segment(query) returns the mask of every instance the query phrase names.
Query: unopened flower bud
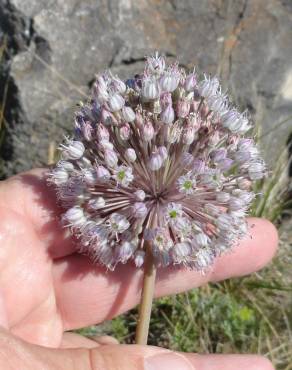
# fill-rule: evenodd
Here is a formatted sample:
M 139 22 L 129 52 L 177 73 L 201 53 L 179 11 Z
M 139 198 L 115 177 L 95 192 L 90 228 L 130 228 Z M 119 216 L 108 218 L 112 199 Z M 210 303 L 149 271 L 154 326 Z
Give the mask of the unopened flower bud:
M 224 114 L 227 112 L 227 97 L 221 94 L 216 94 L 218 95 L 215 95 L 208 97 L 208 108 L 222 116 Z
M 185 152 L 184 154 L 183 152 L 182 159 L 182 164 L 186 167 L 191 167 L 194 162 L 194 156 L 192 154 Z
M 143 128 L 143 138 L 146 142 L 147 141 L 153 140 L 152 139 L 154 135 L 154 129 L 152 124 L 149 120 L 148 122 L 146 122 L 144 127 Z
M 121 233 L 129 228 L 130 225 L 129 222 L 125 216 L 119 213 L 112 213 L 109 218 L 109 222 L 112 229 L 115 232 Z
M 113 150 L 113 144 L 106 139 L 105 139 L 103 140 L 102 140 L 98 143 L 99 145 L 103 150 L 108 149 Z
M 146 196 L 145 192 L 142 190 L 137 190 L 134 194 L 137 200 L 141 201 L 145 201 L 144 200 Z
M 83 177 L 86 184 L 92 186 L 96 184 L 97 178 L 96 172 L 92 169 L 84 169 L 83 172 Z
M 197 268 L 203 270 L 207 268 L 213 263 L 214 257 L 209 249 L 201 249 L 197 252 L 196 259 Z
M 96 84 L 104 88 L 108 87 L 107 86 L 107 84 L 105 80 L 103 75 L 97 75 L 96 78 L 95 84 Z
M 160 169 L 162 167 L 163 161 L 162 157 L 161 156 L 157 151 L 150 156 L 149 164 L 149 168 L 153 171 L 156 171 Z
M 116 119 L 113 115 L 113 114 L 109 112 L 109 111 L 104 108 L 101 109 L 100 119 L 102 123 L 106 126 L 116 125 L 117 124 L 117 120 Z
M 204 173 L 206 167 L 206 163 L 202 160 L 198 159 L 195 159 L 193 165 L 193 170 L 196 174 L 200 174 Z
M 236 133 L 245 133 L 251 127 L 247 118 L 244 114 L 241 114 L 234 109 L 228 111 L 221 116 L 221 118 L 222 126 L 230 130 L 231 132 Z
M 122 263 L 126 263 L 132 256 L 135 251 L 136 247 L 134 244 L 127 241 L 126 241 L 122 243 L 122 244 L 117 250 L 118 256 L 117 254 L 117 259 L 121 261 Z
M 143 127 L 144 123 L 144 121 L 143 117 L 140 112 L 136 112 L 135 121 L 135 125 L 140 128 Z
M 174 109 L 173 109 L 171 104 L 170 104 L 161 112 L 160 116 L 160 120 L 164 123 L 166 124 L 170 124 L 174 121 L 175 115 Z
M 144 218 L 146 216 L 148 211 L 146 205 L 144 203 L 140 202 L 135 202 L 133 206 L 133 213 L 136 218 Z
M 184 99 L 180 99 L 177 104 L 176 109 L 177 116 L 181 118 L 185 118 L 188 114 L 190 110 L 190 102 L 188 100 Z
M 57 168 L 60 168 L 65 170 L 69 172 L 72 172 L 74 169 L 74 165 L 70 162 L 64 160 L 60 160 L 57 164 Z
M 109 95 L 107 90 L 107 86 L 102 76 L 99 76 L 93 87 L 94 93 L 99 103 L 102 104 L 108 100 Z
M 117 93 L 115 93 L 110 96 L 108 101 L 108 105 L 111 111 L 114 112 L 119 111 L 124 106 L 125 102 L 123 97 Z
M 167 142 L 171 144 L 175 144 L 174 143 L 179 141 L 181 137 L 182 129 L 178 124 L 174 123 L 173 125 L 169 125 L 168 127 L 167 136 Z
M 216 195 L 216 200 L 221 203 L 225 203 L 229 201 L 230 199 L 230 194 L 226 192 L 218 192 Z
M 194 127 L 193 127 L 189 125 L 189 126 L 186 127 L 183 132 L 182 139 L 184 144 L 188 145 L 192 144 L 194 140 L 196 135 L 196 131 L 195 131 Z
M 161 56 L 159 56 L 157 52 L 156 52 L 154 56 L 148 56 L 146 62 L 146 70 L 147 68 L 150 72 L 155 74 L 155 73 L 159 74 L 163 72 L 165 68 L 165 59 Z
M 168 152 L 166 147 L 164 146 L 159 146 L 157 150 L 163 161 L 164 162 L 167 158 L 168 156 Z
M 248 169 L 248 173 L 251 180 L 257 180 L 261 179 L 264 175 L 265 168 L 262 162 L 258 161 L 257 162 L 253 162 L 249 165 Z
M 211 136 L 210 134 L 210 139 L 208 145 L 209 143 L 209 147 L 217 147 L 215 146 L 219 143 L 220 139 L 220 135 L 218 131 L 215 131 Z
M 104 198 L 102 197 L 96 197 L 98 198 L 90 199 L 87 204 L 87 205 L 90 210 L 96 210 L 100 209 L 104 207 L 106 203 Z
M 225 231 L 229 231 L 231 229 L 232 225 L 232 217 L 230 215 L 226 214 L 222 214 L 217 218 L 216 223 L 219 229 Z
M 58 186 L 59 186 L 66 183 L 68 181 L 69 177 L 68 172 L 63 168 L 59 167 L 58 169 L 58 167 L 54 169 L 51 174 L 51 178 L 50 181 L 54 183 Z
M 234 162 L 233 160 L 229 158 L 227 158 L 223 159 L 224 160 L 218 162 L 217 164 L 218 168 L 219 168 L 224 172 L 229 170 L 232 166 Z
M 229 209 L 232 211 L 237 211 L 243 208 L 244 208 L 245 204 L 245 202 L 239 198 L 235 197 L 231 197 L 229 201 Z
M 249 152 L 244 150 L 240 150 L 236 152 L 234 156 L 236 161 L 241 164 L 243 164 L 247 162 L 251 159 L 251 156 Z
M 189 92 L 194 91 L 195 88 L 197 84 L 196 77 L 195 73 L 193 72 L 186 77 L 184 85 L 185 89 Z
M 131 131 L 130 127 L 128 123 L 125 123 L 124 125 L 120 127 L 119 132 L 120 138 L 125 141 L 129 139 L 130 137 Z
M 135 150 L 131 148 L 127 148 L 129 149 L 126 149 L 125 154 L 126 159 L 131 162 L 134 162 L 137 158 Z
M 91 141 L 92 139 L 92 132 L 93 130 L 91 125 L 90 122 L 83 122 L 85 123 L 81 126 L 81 130 L 83 138 L 87 141 Z
M 201 96 L 206 98 L 207 97 L 214 95 L 215 95 L 219 87 L 219 81 L 216 77 L 210 78 L 209 79 L 206 75 L 205 78 L 198 86 L 198 90 Z
M 227 150 L 224 148 L 222 148 L 220 149 L 213 150 L 210 154 L 210 157 L 213 159 L 214 163 L 217 163 L 225 159 L 227 155 Z
M 64 222 L 74 227 L 80 227 L 86 222 L 86 218 L 83 211 L 79 206 L 76 206 L 69 209 L 66 212 L 63 216 L 62 218 L 63 222 Z
M 145 99 L 150 100 L 154 100 L 159 98 L 160 94 L 160 88 L 158 82 L 155 78 L 153 78 L 147 77 L 143 79 L 142 84 L 142 95 Z
M 180 77 L 178 73 L 174 72 L 166 72 L 160 79 L 160 84 L 162 91 L 169 92 L 173 92 L 178 86 L 180 79 Z
M 108 180 L 110 177 L 110 173 L 105 167 L 100 165 L 96 167 L 96 171 L 97 177 L 100 182 L 104 182 Z
M 108 130 L 104 125 L 100 124 L 96 126 L 98 127 L 97 128 L 96 130 L 98 139 L 101 140 L 107 140 L 108 142 L 109 138 L 109 132 Z
M 126 91 L 126 85 L 122 80 L 117 77 L 113 77 L 112 81 L 112 85 L 115 91 L 119 94 L 123 95 Z
M 164 109 L 168 106 L 171 105 L 172 105 L 172 97 L 171 93 L 165 92 L 161 94 L 160 99 L 160 104 L 163 110 Z
M 145 257 L 145 252 L 142 250 L 138 250 L 137 252 L 136 250 L 135 257 L 134 261 L 137 268 L 141 267 L 144 263 Z
M 255 197 L 254 193 L 246 191 L 242 191 L 238 190 L 240 191 L 239 195 L 238 195 L 241 200 L 246 204 L 248 205 L 254 198 Z
M 195 234 L 194 241 L 197 246 L 206 247 L 209 243 L 210 241 L 208 237 L 205 233 L 200 233 L 196 235 Z
M 179 263 L 184 260 L 184 258 L 190 255 L 192 251 L 190 243 L 186 242 L 181 242 L 175 244 L 172 250 L 172 255 L 174 259 L 174 261 Z
M 214 217 L 217 217 L 220 213 L 220 208 L 215 205 L 211 203 L 206 203 L 208 204 L 205 204 L 204 208 L 208 214 Z
M 126 122 L 131 122 L 135 120 L 135 113 L 132 108 L 128 106 L 124 106 L 122 110 L 122 113 L 123 117 Z
M 81 158 L 83 156 L 85 149 L 85 148 L 82 142 L 78 141 L 69 141 L 67 146 L 64 145 L 63 148 L 64 148 L 63 153 L 63 157 L 66 159 L 76 160 Z
M 243 178 L 239 178 L 238 180 L 237 178 L 237 183 L 238 187 L 242 190 L 249 190 L 251 188 L 252 182 L 247 179 Z

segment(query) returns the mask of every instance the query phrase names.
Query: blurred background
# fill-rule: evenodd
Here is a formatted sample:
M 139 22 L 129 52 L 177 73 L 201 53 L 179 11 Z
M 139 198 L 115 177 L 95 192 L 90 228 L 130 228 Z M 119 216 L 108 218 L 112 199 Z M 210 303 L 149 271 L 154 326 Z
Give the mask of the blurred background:
M 258 185 L 257 191 L 263 194 L 254 204 L 253 215 L 269 218 L 276 224 L 281 236 L 280 251 L 272 264 L 261 272 L 250 277 L 207 286 L 192 292 L 159 300 L 154 307 L 150 339 L 151 343 L 187 351 L 260 353 L 268 356 L 279 369 L 292 369 L 292 304 L 291 293 L 292 279 L 291 264 L 292 260 L 291 181 L 289 177 L 289 144 L 292 140 L 292 0 L 66 0 L 0 0 L 0 178 L 4 179 L 14 173 L 54 162 L 55 150 L 64 134 L 71 131 L 76 104 L 87 97 L 96 73 L 108 68 L 125 79 L 141 70 L 145 55 L 158 50 L 171 59 L 178 59 L 183 66 L 190 68 L 194 65 L 201 71 L 218 75 L 238 106 L 249 110 L 256 125 L 255 134 L 271 171 L 268 177 Z M 136 310 L 102 326 L 83 329 L 84 334 L 107 332 L 128 343 L 133 340 Z

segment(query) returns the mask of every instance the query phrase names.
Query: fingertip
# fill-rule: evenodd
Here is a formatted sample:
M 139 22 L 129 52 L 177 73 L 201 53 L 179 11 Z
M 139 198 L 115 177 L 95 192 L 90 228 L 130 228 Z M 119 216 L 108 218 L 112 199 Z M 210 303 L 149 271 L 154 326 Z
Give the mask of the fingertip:
M 248 236 L 241 240 L 238 246 L 235 246 L 233 250 L 229 253 L 227 253 L 218 258 L 212 275 L 212 281 L 216 281 L 237 276 L 242 276 L 259 270 L 271 261 L 276 252 L 278 244 L 278 234 L 274 225 L 269 221 L 265 219 L 253 218 L 249 218 L 248 223 L 250 232 Z
M 222 354 L 206 355 L 198 355 L 188 354 L 186 355 L 196 370 L 235 370 L 233 369 L 242 370 L 275 370 L 275 369 L 271 362 L 266 358 L 262 356 L 258 355 L 226 355 Z
M 251 229 L 252 237 L 256 238 L 256 243 L 259 245 L 266 245 L 266 264 L 273 258 L 276 253 L 278 245 L 279 238 L 278 237 L 278 232 L 274 224 L 266 219 L 253 217 L 248 219 L 248 223 Z
M 172 370 L 237 370 L 275 370 L 271 362 L 265 357 L 257 355 L 244 355 L 206 354 L 202 355 L 196 354 L 176 352 L 161 348 L 149 346 L 125 345 L 110 345 L 98 347 L 91 352 L 92 363 L 96 365 L 96 369 L 103 368 L 115 368 L 131 370 L 136 370 L 140 369 L 151 370 L 165 369 Z

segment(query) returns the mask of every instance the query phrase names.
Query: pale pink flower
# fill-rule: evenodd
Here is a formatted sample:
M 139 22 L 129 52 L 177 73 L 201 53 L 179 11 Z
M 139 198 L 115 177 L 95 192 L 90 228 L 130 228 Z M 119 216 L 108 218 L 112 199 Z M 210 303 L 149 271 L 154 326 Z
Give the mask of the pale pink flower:
M 63 210 L 62 222 L 79 240 L 79 251 L 90 255 L 93 260 L 113 269 L 117 263 L 125 263 L 132 259 L 138 268 L 143 265 L 145 257 L 145 244 L 150 245 L 156 265 L 180 264 L 203 271 L 209 267 L 217 256 L 233 247 L 244 236 L 248 233 L 245 216 L 254 197 L 251 187 L 253 182 L 265 176 L 265 165 L 253 140 L 245 136 L 251 126 L 247 113 L 240 113 L 230 102 L 226 94 L 222 92 L 219 81 L 216 77 L 205 76 L 201 80 L 195 70 L 188 74 L 176 63 L 168 66 L 164 57 L 157 54 L 147 57 L 145 68 L 140 75 L 125 82 L 108 72 L 97 76 L 91 100 L 75 114 L 75 134 L 72 139 L 66 139 L 60 148 L 62 160 L 50 172 L 48 181 L 55 186 L 58 199 Z

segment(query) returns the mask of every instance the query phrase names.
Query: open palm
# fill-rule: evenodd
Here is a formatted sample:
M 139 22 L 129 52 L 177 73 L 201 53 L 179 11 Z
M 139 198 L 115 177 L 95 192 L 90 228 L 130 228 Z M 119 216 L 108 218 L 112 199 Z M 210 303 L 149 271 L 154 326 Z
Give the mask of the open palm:
M 120 266 L 113 272 L 107 272 L 103 267 L 93 266 L 87 257 L 76 254 L 74 242 L 66 230 L 61 227 L 58 222 L 59 211 L 53 190 L 47 187 L 43 170 L 34 170 L 14 177 L 0 184 L 0 324 L 16 337 L 20 338 L 19 343 L 27 342 L 47 347 L 93 347 L 97 345 L 81 338 L 64 336 L 64 331 L 101 322 L 129 309 L 138 303 L 141 287 L 142 271 L 129 264 Z M 244 275 L 261 268 L 273 257 L 277 243 L 277 235 L 272 225 L 267 221 L 256 219 L 250 219 L 252 237 L 242 241 L 235 251 L 218 259 L 212 270 L 204 276 L 196 272 L 183 269 L 173 269 L 169 268 L 159 271 L 156 287 L 157 296 L 180 292 L 200 285 L 208 281 L 215 281 L 235 276 Z M 232 365 L 232 359 L 206 357 L 201 361 L 197 355 L 195 359 L 191 359 L 199 369 L 209 369 L 213 360 L 215 368 L 220 369 L 220 363 L 225 361 L 225 369 Z M 269 362 L 263 361 L 263 366 L 258 368 L 269 369 Z M 240 368 L 240 360 L 236 359 L 236 367 Z M 143 369 L 129 365 L 128 369 Z M 248 361 L 249 356 L 244 356 L 243 361 Z M 3 335 L 7 338 L 6 330 Z M 91 364 L 91 369 L 96 368 Z M 51 367 L 58 369 L 63 367 Z

